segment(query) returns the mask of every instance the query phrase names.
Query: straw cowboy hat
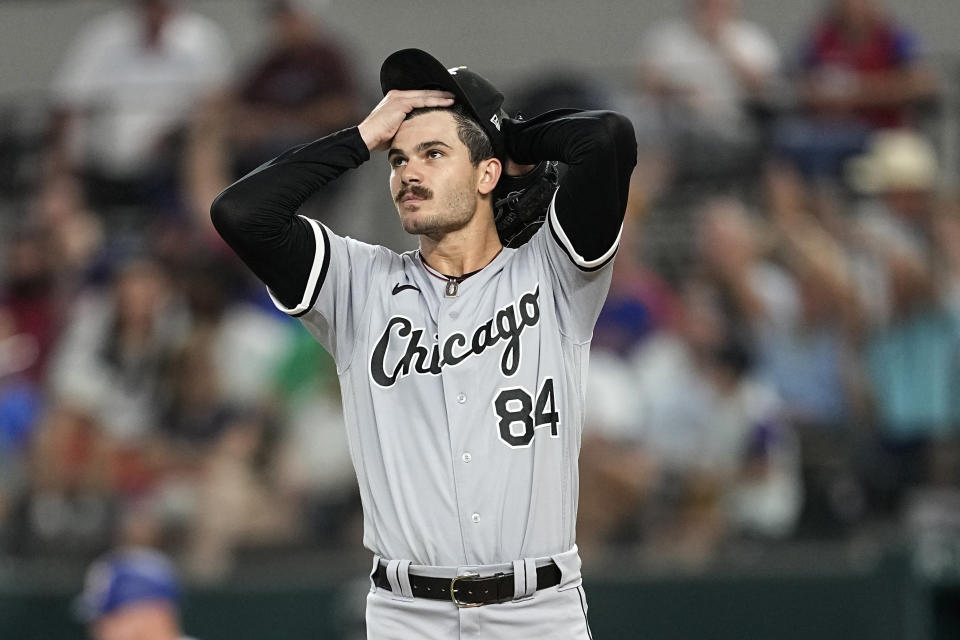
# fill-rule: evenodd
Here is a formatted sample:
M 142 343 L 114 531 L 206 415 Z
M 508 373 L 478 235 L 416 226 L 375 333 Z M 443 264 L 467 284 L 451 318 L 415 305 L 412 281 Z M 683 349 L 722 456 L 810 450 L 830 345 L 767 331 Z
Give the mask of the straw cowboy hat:
M 856 190 L 863 193 L 878 193 L 888 191 L 922 191 L 931 189 L 936 185 L 938 174 L 938 163 L 935 149 L 927 139 L 915 132 L 907 130 L 886 130 L 874 134 L 868 146 L 867 152 L 847 162 L 846 171 L 848 183 Z

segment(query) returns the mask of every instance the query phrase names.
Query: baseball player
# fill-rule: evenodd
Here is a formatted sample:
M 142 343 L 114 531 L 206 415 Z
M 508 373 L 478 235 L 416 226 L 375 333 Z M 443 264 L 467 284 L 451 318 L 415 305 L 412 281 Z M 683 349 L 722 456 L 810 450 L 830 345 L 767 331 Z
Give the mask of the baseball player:
M 180 586 L 172 563 L 162 553 L 146 548 L 125 548 L 103 556 L 91 565 L 87 572 L 84 590 L 75 603 L 76 614 L 87 625 L 93 640 L 191 640 L 181 634 L 179 619 Z
M 555 111 L 524 121 L 511 120 L 502 109 L 503 96 L 484 78 L 463 66 L 448 70 L 423 50 L 405 49 L 386 58 L 380 73 L 385 97 L 359 125 L 290 150 L 227 188 L 212 204 L 212 218 L 219 233 L 267 286 L 277 307 L 298 318 L 336 359 L 351 454 L 358 478 L 364 513 L 364 545 L 374 553 L 366 618 L 369 638 L 519 638 L 584 639 L 590 636 L 574 531 L 578 497 L 578 466 L 588 354 L 593 327 L 607 292 L 627 199 L 629 178 L 636 159 L 636 142 L 628 120 L 612 112 Z M 338 235 L 321 223 L 296 215 L 302 202 L 333 179 L 368 160 L 373 152 L 385 152 L 390 188 L 404 230 L 419 237 L 419 250 L 400 254 Z M 517 170 L 553 159 L 568 167 L 547 208 L 547 220 L 521 247 L 504 247 L 494 217 L 494 200 L 514 196 L 495 191 L 507 165 Z

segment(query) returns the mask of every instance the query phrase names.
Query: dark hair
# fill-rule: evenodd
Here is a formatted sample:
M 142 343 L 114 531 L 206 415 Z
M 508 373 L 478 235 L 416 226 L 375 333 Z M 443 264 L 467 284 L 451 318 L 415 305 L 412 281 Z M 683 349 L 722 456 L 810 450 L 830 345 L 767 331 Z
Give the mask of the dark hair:
M 458 138 L 468 148 L 470 161 L 476 167 L 481 161 L 495 156 L 492 143 L 488 135 L 463 106 L 455 103 L 452 107 L 426 107 L 414 109 L 406 115 L 406 120 L 420 115 L 436 111 L 443 111 L 450 112 L 456 122 Z

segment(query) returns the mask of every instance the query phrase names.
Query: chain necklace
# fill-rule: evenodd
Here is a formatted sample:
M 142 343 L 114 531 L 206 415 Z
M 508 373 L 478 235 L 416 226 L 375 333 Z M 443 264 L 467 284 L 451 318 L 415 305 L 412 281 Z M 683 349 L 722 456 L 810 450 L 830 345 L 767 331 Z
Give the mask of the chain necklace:
M 493 261 L 499 255 L 503 248 L 502 245 L 499 251 L 494 255 L 488 263 L 479 269 L 473 271 L 459 276 L 453 276 L 440 273 L 431 267 L 425 260 L 421 252 L 418 251 L 418 255 L 423 266 L 431 276 L 446 282 L 444 293 L 445 297 L 450 298 L 457 297 L 460 283 L 479 272 Z

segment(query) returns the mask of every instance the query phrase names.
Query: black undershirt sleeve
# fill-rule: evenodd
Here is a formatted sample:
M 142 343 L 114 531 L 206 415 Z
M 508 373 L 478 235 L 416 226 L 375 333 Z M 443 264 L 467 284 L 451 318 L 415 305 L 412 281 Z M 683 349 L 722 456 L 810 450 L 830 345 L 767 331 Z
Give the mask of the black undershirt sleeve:
M 633 127 L 627 118 L 615 112 L 562 110 L 543 114 L 528 121 L 505 120 L 504 132 L 510 157 L 519 163 L 530 164 L 546 160 L 558 160 L 570 166 L 555 195 L 555 210 L 559 224 L 579 255 L 586 260 L 596 260 L 605 254 L 616 241 L 625 214 L 631 174 L 637 160 L 637 147 Z
M 356 168 L 371 156 L 356 127 L 352 127 L 304 145 L 293 148 L 255 170 L 224 190 L 211 204 L 211 217 L 216 230 L 243 261 L 270 289 L 274 296 L 284 305 L 292 308 L 298 305 L 303 297 L 316 252 L 316 238 L 308 222 L 297 215 L 299 208 L 314 193 L 349 169 Z

